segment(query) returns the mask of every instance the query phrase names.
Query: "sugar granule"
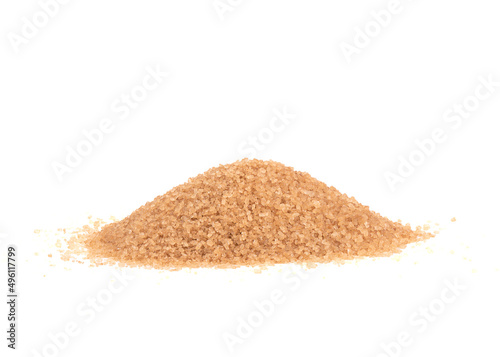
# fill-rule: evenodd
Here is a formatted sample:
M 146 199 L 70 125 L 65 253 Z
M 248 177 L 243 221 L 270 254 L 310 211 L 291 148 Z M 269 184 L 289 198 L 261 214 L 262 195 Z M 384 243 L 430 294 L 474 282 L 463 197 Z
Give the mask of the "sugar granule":
M 408 244 L 429 238 L 434 235 L 418 227 L 414 230 L 408 225 L 392 221 L 372 211 L 352 198 L 302 172 L 276 162 L 244 159 L 228 165 L 221 165 L 195 177 L 140 207 L 123 220 L 102 226 L 86 227 L 81 233 L 73 236 L 73 241 L 68 244 L 96 265 L 113 264 L 171 269 L 206 267 L 220 267 L 257 266 L 287 263 L 310 263 L 339 262 L 356 258 L 386 256 L 399 252 Z

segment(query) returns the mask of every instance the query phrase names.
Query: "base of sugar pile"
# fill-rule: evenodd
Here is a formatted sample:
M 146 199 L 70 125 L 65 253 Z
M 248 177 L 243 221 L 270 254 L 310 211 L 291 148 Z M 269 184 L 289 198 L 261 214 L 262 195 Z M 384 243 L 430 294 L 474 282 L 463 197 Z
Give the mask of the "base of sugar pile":
M 108 223 L 100 220 L 66 235 L 61 257 L 65 260 L 98 265 L 115 265 L 131 267 L 145 267 L 166 270 L 176 270 L 184 268 L 215 268 L 264 267 L 290 263 L 312 266 L 318 263 L 339 263 L 369 257 L 384 257 L 399 253 L 409 244 L 421 242 L 436 235 L 430 232 L 430 226 L 412 228 L 399 222 L 394 222 L 371 210 L 350 197 L 304 173 L 276 162 L 244 159 L 231 164 L 215 167 L 143 205 L 122 220 Z

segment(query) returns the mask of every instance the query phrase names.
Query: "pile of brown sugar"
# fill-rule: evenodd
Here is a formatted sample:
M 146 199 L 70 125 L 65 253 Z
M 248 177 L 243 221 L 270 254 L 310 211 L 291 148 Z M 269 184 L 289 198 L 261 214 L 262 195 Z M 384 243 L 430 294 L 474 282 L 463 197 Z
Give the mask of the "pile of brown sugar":
M 246 159 L 227 165 L 221 165 L 195 177 L 140 207 L 123 220 L 90 230 L 79 236 L 87 258 L 98 264 L 119 264 L 133 266 L 142 266 L 166 269 L 177 269 L 187 267 L 227 267 L 269 265 L 284 263 L 314 263 L 340 261 L 363 257 L 385 256 L 398 252 L 408 244 L 434 236 L 418 227 L 414 231 L 410 226 L 394 222 L 372 211 L 352 198 L 302 172 L 273 161 L 250 160 Z

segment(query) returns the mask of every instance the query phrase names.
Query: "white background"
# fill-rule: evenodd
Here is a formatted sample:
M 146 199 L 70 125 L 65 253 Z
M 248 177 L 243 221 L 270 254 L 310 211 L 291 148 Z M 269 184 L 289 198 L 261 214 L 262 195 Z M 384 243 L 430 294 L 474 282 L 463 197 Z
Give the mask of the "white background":
M 220 16 L 210 1 L 71 1 L 55 10 L 45 26 L 18 46 L 13 46 L 12 35 L 22 36 L 24 16 L 29 21 L 42 10 L 38 2 L 24 0 L 0 4 L 2 39 L 0 46 L 0 220 L 2 270 L 5 266 L 6 244 L 17 244 L 19 253 L 19 349 L 11 355 L 34 356 L 39 354 L 64 356 L 115 355 L 180 356 L 229 356 L 223 333 L 235 334 L 240 321 L 256 310 L 252 302 L 268 299 L 275 288 L 284 293 L 284 300 L 232 353 L 241 356 L 377 356 L 405 330 L 413 342 L 392 354 L 404 356 L 499 356 L 500 282 L 498 255 L 499 150 L 500 86 L 456 129 L 442 115 L 474 94 L 480 78 L 500 81 L 499 6 L 495 1 L 400 1 L 399 12 L 348 61 L 340 46 L 353 43 L 358 30 L 373 25 L 371 12 L 388 10 L 388 1 L 262 1 L 222 2 L 232 9 Z M 270 126 L 274 111 L 285 108 L 296 117 L 259 150 L 257 158 L 276 160 L 310 174 L 394 220 L 399 219 L 412 224 L 439 223 L 443 230 L 434 240 L 408 250 L 400 257 L 306 270 L 307 279 L 289 281 L 289 266 L 256 274 L 249 270 L 168 272 L 135 271 L 135 278 L 88 322 L 76 312 L 80 305 L 105 290 L 114 270 L 59 262 L 50 231 L 86 223 L 87 215 L 122 218 L 147 201 L 211 167 L 243 157 L 238 147 Z M 399 156 L 407 158 L 417 147 L 414 141 L 429 138 L 435 128 L 442 128 L 448 137 L 392 192 L 384 176 L 388 172 L 398 173 Z M 81 131 L 97 129 L 102 118 L 110 118 L 114 127 L 82 162 L 59 180 L 53 169 L 54 161 L 64 164 L 68 146 L 74 148 L 85 138 Z M 113 102 L 142 83 L 149 65 L 169 72 L 170 76 L 123 120 L 110 108 Z M 412 315 L 433 303 L 445 309 L 421 331 L 409 321 Z M 58 352 L 50 348 L 51 338 L 73 322 L 81 329 L 79 335 L 64 342 Z M 467 288 L 452 302 L 438 305 L 442 290 L 455 279 Z M 1 310 L 2 331 L 7 328 L 6 310 Z M 7 355 L 6 341 L 2 333 L 1 355 Z M 36 229 L 46 230 L 44 237 L 32 233 Z

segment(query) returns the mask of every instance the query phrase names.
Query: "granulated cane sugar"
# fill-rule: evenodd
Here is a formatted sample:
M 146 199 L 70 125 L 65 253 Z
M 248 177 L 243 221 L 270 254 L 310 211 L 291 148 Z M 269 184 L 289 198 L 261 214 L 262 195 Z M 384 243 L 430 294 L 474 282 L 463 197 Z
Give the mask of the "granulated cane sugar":
M 407 245 L 434 236 L 418 227 L 414 230 L 408 225 L 392 221 L 372 211 L 352 198 L 302 172 L 276 162 L 245 159 L 234 163 L 213 168 L 147 203 L 122 220 L 99 227 L 89 227 L 86 231 L 75 236 L 68 246 L 97 264 L 114 264 L 171 269 L 205 267 L 228 267 L 270 265 L 284 263 L 307 263 L 336 262 L 363 257 L 385 256 L 398 252 Z

